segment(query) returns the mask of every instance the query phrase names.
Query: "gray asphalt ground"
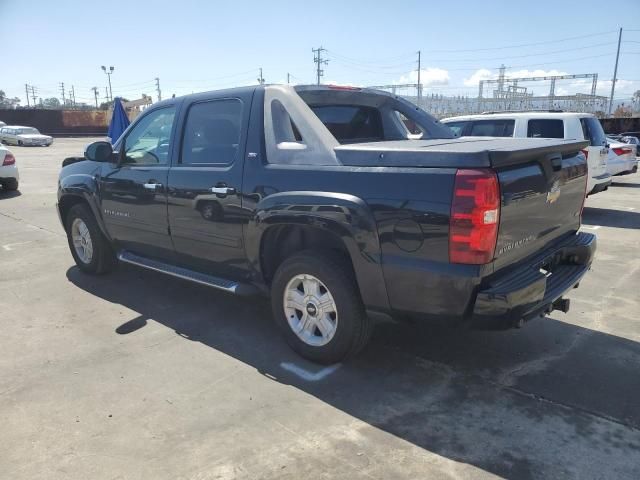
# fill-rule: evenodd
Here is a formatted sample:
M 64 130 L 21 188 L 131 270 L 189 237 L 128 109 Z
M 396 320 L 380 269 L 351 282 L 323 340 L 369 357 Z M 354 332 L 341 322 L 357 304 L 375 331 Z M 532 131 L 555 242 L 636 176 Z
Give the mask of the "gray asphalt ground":
M 572 309 L 507 332 L 460 331 L 424 326 L 385 324 L 378 326 L 370 346 L 354 361 L 327 369 L 307 363 L 291 352 L 274 329 L 266 300 L 237 298 L 173 278 L 125 266 L 109 276 L 92 277 L 81 274 L 74 264 L 55 211 L 57 177 L 63 157 L 80 154 L 87 139 L 57 139 L 51 148 L 13 148 L 22 175 L 20 195 L 0 191 L 0 307 L 3 329 L 0 339 L 0 477 L 8 479 L 445 479 L 507 478 L 639 479 L 640 471 L 640 175 L 618 177 L 609 191 L 588 198 L 584 214 L 584 228 L 598 235 L 599 249 L 592 269 L 578 290 L 571 291 Z

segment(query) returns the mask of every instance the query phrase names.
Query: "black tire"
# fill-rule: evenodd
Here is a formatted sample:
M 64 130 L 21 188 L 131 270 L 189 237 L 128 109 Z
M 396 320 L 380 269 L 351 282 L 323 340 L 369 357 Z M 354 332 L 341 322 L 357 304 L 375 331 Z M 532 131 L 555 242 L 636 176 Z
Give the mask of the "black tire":
M 84 204 L 77 204 L 72 207 L 67 214 L 65 220 L 65 224 L 69 247 L 76 264 L 85 273 L 98 275 L 106 273 L 112 270 L 117 265 L 117 260 L 114 252 L 107 240 L 102 233 L 93 214 L 88 205 Z M 78 254 L 74 246 L 72 236 L 72 227 L 73 223 L 76 219 L 80 219 L 86 226 L 88 230 L 93 248 L 93 253 L 88 263 L 82 260 Z
M 17 143 L 18 146 L 23 146 L 23 142 L 19 140 Z
M 373 324 L 366 314 L 355 278 L 348 260 L 331 252 L 306 250 L 293 255 L 285 260 L 276 271 L 271 288 L 271 300 L 274 318 L 289 345 L 301 356 L 311 361 L 323 364 L 330 364 L 340 362 L 357 354 L 369 341 Z M 337 308 L 337 320 L 335 332 L 330 341 L 324 345 L 315 346 L 305 342 L 293 331 L 285 314 L 284 297 L 286 287 L 293 278 L 302 274 L 311 275 L 320 280 L 331 294 Z
M 2 181 L 2 185 L 5 190 L 10 191 L 14 191 L 18 190 L 19 184 L 18 180 L 14 178 L 10 178 Z

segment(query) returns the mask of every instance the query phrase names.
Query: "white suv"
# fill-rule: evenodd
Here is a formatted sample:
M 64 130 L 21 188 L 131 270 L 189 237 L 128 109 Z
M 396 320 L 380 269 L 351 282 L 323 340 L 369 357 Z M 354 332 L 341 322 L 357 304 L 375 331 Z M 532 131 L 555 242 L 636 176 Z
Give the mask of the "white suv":
M 590 145 L 584 151 L 588 159 L 589 176 L 587 188 L 587 193 L 592 194 L 605 190 L 611 183 L 611 175 L 607 171 L 607 159 L 609 147 L 606 140 L 604 131 L 598 119 L 592 114 L 582 113 L 531 111 L 529 112 L 493 113 L 446 118 L 441 121 L 451 128 L 457 136 L 525 137 L 576 139 L 589 141 Z

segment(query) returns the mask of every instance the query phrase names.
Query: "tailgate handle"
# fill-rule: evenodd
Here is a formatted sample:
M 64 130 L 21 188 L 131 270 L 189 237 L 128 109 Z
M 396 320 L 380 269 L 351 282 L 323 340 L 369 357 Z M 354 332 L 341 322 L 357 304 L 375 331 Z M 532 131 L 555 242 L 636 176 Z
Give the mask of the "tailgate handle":
M 562 156 L 560 155 L 552 155 L 550 159 L 551 164 L 554 171 L 560 171 L 562 168 Z

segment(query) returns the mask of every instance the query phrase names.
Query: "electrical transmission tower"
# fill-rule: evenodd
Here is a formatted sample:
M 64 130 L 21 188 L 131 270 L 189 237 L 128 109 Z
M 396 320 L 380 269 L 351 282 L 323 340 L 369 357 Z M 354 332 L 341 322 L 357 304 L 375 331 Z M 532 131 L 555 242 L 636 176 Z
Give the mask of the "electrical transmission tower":
M 316 63 L 316 70 L 317 84 L 320 85 L 320 80 L 323 75 L 324 77 L 324 70 L 322 69 L 322 65 L 327 65 L 330 60 L 322 58 L 322 53 L 328 51 L 321 46 L 316 49 L 311 49 L 314 54 L 314 63 Z
M 60 87 L 63 101 L 62 104 L 63 109 L 66 105 L 65 91 L 64 82 L 60 82 Z

